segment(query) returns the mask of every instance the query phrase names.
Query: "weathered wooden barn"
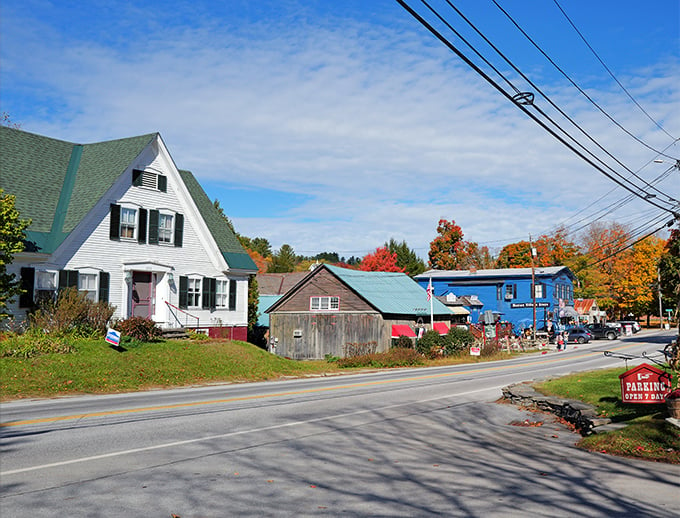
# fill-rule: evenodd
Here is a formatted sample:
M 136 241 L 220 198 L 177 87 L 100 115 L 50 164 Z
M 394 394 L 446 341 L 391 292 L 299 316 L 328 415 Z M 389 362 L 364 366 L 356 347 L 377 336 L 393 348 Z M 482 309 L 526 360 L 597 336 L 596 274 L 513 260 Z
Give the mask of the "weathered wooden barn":
M 295 359 L 322 359 L 327 355 L 341 357 L 345 356 L 346 344 L 364 344 L 375 343 L 377 352 L 389 350 L 393 339 L 403 335 L 415 337 L 418 326 L 429 330 L 431 313 L 435 321 L 449 323 L 453 314 L 445 305 L 435 299 L 430 302 L 426 291 L 405 274 L 389 272 L 367 272 L 348 269 L 323 264 L 315 269 L 267 310 L 270 318 L 270 341 L 275 345 L 271 349 L 279 355 Z

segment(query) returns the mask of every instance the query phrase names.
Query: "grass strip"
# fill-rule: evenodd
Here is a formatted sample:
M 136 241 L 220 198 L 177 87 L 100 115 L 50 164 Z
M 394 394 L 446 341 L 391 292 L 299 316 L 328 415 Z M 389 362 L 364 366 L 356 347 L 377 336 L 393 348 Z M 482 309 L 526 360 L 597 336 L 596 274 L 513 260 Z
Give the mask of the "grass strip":
M 627 426 L 619 430 L 594 434 L 584 438 L 578 443 L 579 447 L 592 451 L 656 461 L 680 464 L 680 429 L 665 421 L 667 412 L 665 404 L 639 404 L 623 403 L 621 399 L 619 375 L 625 370 L 618 368 L 578 373 L 535 384 L 535 389 L 546 395 L 580 400 L 596 407 L 599 416 L 611 418 L 612 422 L 627 423 Z

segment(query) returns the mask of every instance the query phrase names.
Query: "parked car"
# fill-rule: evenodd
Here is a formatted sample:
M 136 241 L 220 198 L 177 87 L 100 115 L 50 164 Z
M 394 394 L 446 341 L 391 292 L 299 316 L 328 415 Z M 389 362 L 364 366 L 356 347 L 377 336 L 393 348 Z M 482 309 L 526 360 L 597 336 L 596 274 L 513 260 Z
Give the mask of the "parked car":
M 568 335 L 567 339 L 568 343 L 577 343 L 582 344 L 587 343 L 593 338 L 589 331 L 582 327 L 575 327 L 568 330 Z
M 620 327 L 616 326 L 616 327 L 607 325 L 607 324 L 596 323 L 586 325 L 585 327 L 594 339 L 604 339 L 613 340 L 619 337 L 621 333 Z
M 638 333 L 641 329 L 641 328 L 640 324 L 636 321 L 632 320 L 628 321 L 623 321 L 621 320 L 616 322 L 621 325 L 622 329 L 622 333 L 623 331 L 625 333 L 627 325 L 628 326 L 630 326 L 633 333 Z

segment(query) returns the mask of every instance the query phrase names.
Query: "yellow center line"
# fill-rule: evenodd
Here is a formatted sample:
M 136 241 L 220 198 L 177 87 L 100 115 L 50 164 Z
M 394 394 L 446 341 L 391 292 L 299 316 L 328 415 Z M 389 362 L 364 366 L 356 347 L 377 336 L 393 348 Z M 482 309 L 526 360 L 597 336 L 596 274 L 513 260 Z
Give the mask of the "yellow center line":
M 1 423 L 0 427 L 8 427 L 47 423 L 97 417 L 129 414 L 200 406 L 270 398 L 277 398 L 303 394 L 316 393 L 372 386 L 413 381 L 441 378 L 503 370 L 539 364 L 548 364 L 562 361 L 561 356 L 540 361 L 535 361 L 518 364 L 487 367 L 455 372 L 421 375 L 389 380 L 381 380 L 334 386 L 266 394 L 201 401 L 116 410 L 86 413 Z M 571 359 L 585 358 L 602 354 L 602 351 L 597 351 L 569 357 Z M 610 350 L 621 350 L 638 344 L 620 346 Z

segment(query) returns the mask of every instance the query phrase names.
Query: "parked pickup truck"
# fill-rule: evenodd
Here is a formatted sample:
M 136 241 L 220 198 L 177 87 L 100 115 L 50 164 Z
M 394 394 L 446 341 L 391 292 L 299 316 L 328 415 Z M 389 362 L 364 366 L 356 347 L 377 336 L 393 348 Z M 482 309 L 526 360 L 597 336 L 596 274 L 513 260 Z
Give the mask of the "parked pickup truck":
M 621 333 L 620 328 L 607 325 L 608 324 L 595 323 L 597 324 L 589 324 L 585 326 L 588 331 L 592 334 L 594 339 L 604 339 L 613 340 L 619 337 Z

